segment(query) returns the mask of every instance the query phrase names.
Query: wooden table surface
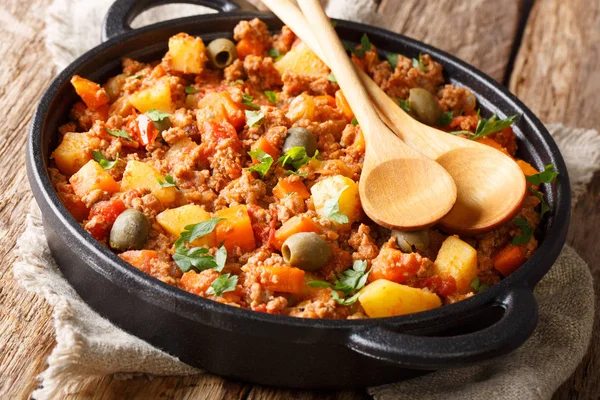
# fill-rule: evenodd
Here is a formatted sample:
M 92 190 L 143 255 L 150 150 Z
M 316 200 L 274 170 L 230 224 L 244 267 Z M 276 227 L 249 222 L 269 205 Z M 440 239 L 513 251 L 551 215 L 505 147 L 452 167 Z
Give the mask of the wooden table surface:
M 471 63 L 506 85 L 545 122 L 562 122 L 569 125 L 597 129 L 600 125 L 600 39 L 600 0 L 442 0 L 430 1 L 408 0 L 379 0 L 378 12 L 392 18 L 392 29 L 446 50 Z M 36 376 L 45 369 L 45 361 L 54 346 L 51 307 L 42 299 L 23 290 L 13 279 L 12 268 L 16 240 L 24 228 L 24 218 L 32 196 L 28 186 L 24 164 L 27 128 L 37 101 L 55 73 L 44 43 L 44 14 L 50 0 L 0 0 L 0 53 L 2 57 L 0 72 L 0 101 L 4 115 L 0 120 L 0 302 L 0 399 L 25 399 L 37 385 Z M 160 398 L 255 399 L 352 399 L 369 398 L 364 391 L 320 392 L 277 390 L 206 375 L 181 378 L 175 377 L 139 378 L 123 381 L 108 377 L 80 382 L 72 398 Z M 600 224 L 600 174 L 596 175 L 584 197 L 575 205 L 568 241 L 589 264 L 594 276 L 596 293 L 600 285 L 600 243 L 598 235 Z M 555 399 L 597 399 L 600 395 L 600 335 L 595 335 L 589 350 L 574 374 L 558 390 Z M 594 329 L 598 332 L 600 318 L 596 318 Z

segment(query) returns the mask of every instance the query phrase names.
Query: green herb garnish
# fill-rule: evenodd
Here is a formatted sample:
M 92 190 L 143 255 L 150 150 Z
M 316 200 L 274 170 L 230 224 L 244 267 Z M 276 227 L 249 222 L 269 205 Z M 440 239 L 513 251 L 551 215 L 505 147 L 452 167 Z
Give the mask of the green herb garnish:
M 349 222 L 348 217 L 344 214 L 340 212 L 339 203 L 339 199 L 345 190 L 346 190 L 347 186 L 345 186 L 338 194 L 338 195 L 329 199 L 324 203 L 323 210 L 324 213 L 327 218 L 336 222 L 340 224 L 344 224 Z
M 213 295 L 221 297 L 223 293 L 228 292 L 235 291 L 238 280 L 238 278 L 236 275 L 232 276 L 228 273 L 219 276 L 218 278 L 213 281 L 211 285 L 205 293 L 209 295 Z
M 425 72 L 426 70 L 426 68 L 422 60 L 422 54 L 419 54 L 418 58 L 413 58 L 412 61 L 412 65 L 414 68 L 418 68 L 421 72 Z
M 475 277 L 471 283 L 471 285 L 470 285 L 477 293 L 481 292 L 485 290 L 490 287 L 486 284 L 480 284 L 480 280 L 479 277 Z
M 283 168 L 287 163 L 291 164 L 294 169 L 297 170 L 302 166 L 310 162 L 311 159 L 315 159 L 318 154 L 318 149 L 313 156 L 314 157 L 309 157 L 306 153 L 306 149 L 301 146 L 295 146 L 286 151 L 277 161 Z
M 159 178 L 157 178 L 157 180 L 160 186 L 164 188 L 171 187 L 173 187 L 178 188 L 177 184 L 173 177 L 172 176 L 167 174 L 164 179 L 164 181 Z
M 337 83 L 337 81 L 333 73 L 332 73 L 330 74 L 329 74 L 327 78 L 328 80 L 329 81 L 333 83 Z
M 550 183 L 558 176 L 558 172 L 554 171 L 554 164 L 550 164 L 545 166 L 543 171 L 537 174 L 526 177 L 526 180 L 530 183 L 534 185 L 538 185 L 542 183 Z
M 154 109 L 150 109 L 146 114 L 153 122 L 160 122 L 165 119 L 169 117 L 171 115 L 168 113 L 162 112 L 158 110 Z
M 252 151 L 248 152 L 251 157 L 259 162 L 259 164 L 253 165 L 246 169 L 250 171 L 255 171 L 259 173 L 263 178 L 269 170 L 274 161 L 272 157 L 268 154 L 261 150 L 256 151 Z
M 268 90 L 264 92 L 264 93 L 267 98 L 268 102 L 272 104 L 276 104 L 278 100 L 278 96 L 276 92 Z
M 307 284 L 312 287 L 327 287 L 333 289 L 331 293 L 333 300 L 342 305 L 349 305 L 355 302 L 358 298 L 359 293 L 358 292 L 349 298 L 340 298 L 339 294 L 335 291 L 341 291 L 344 296 L 348 296 L 355 292 L 363 288 L 367 281 L 370 271 L 365 273 L 367 266 L 367 262 L 362 260 L 356 260 L 353 264 L 352 268 L 337 274 L 333 285 L 328 282 L 322 281 L 311 281 Z
M 219 266 L 214 257 L 208 254 L 208 249 L 204 247 L 198 247 L 188 248 L 185 243 L 190 243 L 197 239 L 207 235 L 213 231 L 216 226 L 223 218 L 212 218 L 212 219 L 195 224 L 185 226 L 183 232 L 175 243 L 175 252 L 173 255 L 173 259 L 182 271 L 187 273 L 190 269 L 195 268 L 200 271 L 217 267 Z
M 542 193 L 536 190 L 531 187 L 528 187 L 528 190 L 537 197 L 540 201 L 541 208 L 540 211 L 540 217 L 541 219 L 548 210 L 549 212 L 549 206 Z
M 246 106 L 255 110 L 259 110 L 260 108 L 260 106 L 252 102 L 254 101 L 253 96 L 245 93 L 242 96 L 242 104 Z
M 279 61 L 283 56 L 281 55 L 277 49 L 273 48 L 268 51 L 268 55 L 274 59 L 275 61 Z
M 194 85 L 190 85 L 185 87 L 185 93 L 188 94 L 194 94 L 199 92 L 201 91 L 196 89 L 192 86 Z
M 529 243 L 533 234 L 533 229 L 525 219 L 521 218 L 516 218 L 512 220 L 521 230 L 521 235 L 514 237 L 511 243 L 513 245 L 521 245 Z
M 353 126 L 357 126 L 358 125 L 358 121 L 355 116 L 351 121 L 351 123 Z
M 453 111 L 447 111 L 449 112 L 442 113 L 438 118 L 438 125 L 444 127 L 444 126 L 448 126 L 451 122 L 453 118 Z
M 105 127 L 105 131 L 111 135 L 117 137 L 121 137 L 131 141 L 133 140 L 130 136 L 126 130 L 113 130 L 106 128 Z
M 396 98 L 396 99 L 400 106 L 406 113 L 410 113 L 410 106 L 407 100 Z
M 246 110 L 245 113 L 246 120 L 249 127 L 253 127 L 253 126 L 262 124 L 265 115 L 258 111 L 252 111 Z
M 140 79 L 145 76 L 144 75 L 144 74 L 139 74 L 132 77 L 135 79 Z
M 386 57 L 391 67 L 392 71 L 396 69 L 398 62 L 399 55 L 397 54 L 387 54 Z
M 118 161 L 119 159 L 119 155 L 118 152 L 114 161 L 110 161 L 104 157 L 104 156 L 101 152 L 97 150 L 93 150 L 92 153 L 94 159 L 104 170 L 108 170 L 114 167 Z
M 448 132 L 454 135 L 464 134 L 468 136 L 472 140 L 476 140 L 488 136 L 501 130 L 513 124 L 519 115 L 514 115 L 507 118 L 503 120 L 498 120 L 497 116 L 493 115 L 490 119 L 480 118 L 476 129 L 475 133 L 467 131 L 460 131 Z
M 222 272 L 223 268 L 224 269 L 227 258 L 227 251 L 226 249 L 222 244 L 219 249 L 216 252 L 215 257 L 215 261 L 217 265 L 217 266 L 212 269 L 216 270 L 218 272 Z

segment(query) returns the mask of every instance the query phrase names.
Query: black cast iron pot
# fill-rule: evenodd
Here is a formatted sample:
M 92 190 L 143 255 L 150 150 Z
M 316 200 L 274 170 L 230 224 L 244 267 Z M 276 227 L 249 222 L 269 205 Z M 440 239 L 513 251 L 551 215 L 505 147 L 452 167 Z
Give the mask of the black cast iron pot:
M 234 26 L 241 20 L 259 17 L 276 31 L 282 23 L 271 14 L 243 11 L 229 0 L 188 0 L 183 2 L 206 5 L 221 11 L 217 14 L 188 17 L 131 30 L 129 23 L 141 12 L 167 0 L 117 0 L 108 13 L 102 35 L 104 43 L 84 54 L 59 74 L 42 96 L 31 126 L 27 152 L 28 177 L 36 199 L 42 211 L 49 246 L 63 273 L 79 294 L 93 309 L 120 327 L 190 364 L 220 375 L 268 385 L 303 388 L 336 388 L 368 386 L 396 381 L 432 370 L 468 365 L 506 354 L 516 349 L 530 336 L 537 323 L 537 305 L 531 291 L 556 259 L 565 241 L 570 215 L 570 191 L 566 167 L 556 145 L 543 125 L 522 103 L 496 82 L 453 56 L 419 42 L 379 28 L 338 20 L 337 31 L 342 38 L 356 43 L 364 32 L 379 49 L 400 53 L 412 57 L 425 52 L 442 64 L 449 82 L 472 89 L 484 114 L 523 114 L 514 128 L 519 139 L 519 156 L 541 170 L 545 164 L 554 164 L 560 174 L 557 183 L 541 187 L 551 207 L 539 234 L 540 248 L 521 268 L 498 284 L 467 300 L 426 312 L 391 318 L 360 320 L 313 320 L 271 315 L 231 307 L 196 296 L 163 283 L 129 265 L 91 238 L 66 210 L 52 188 L 47 171 L 49 156 L 57 144 L 58 126 L 65 122 L 76 95 L 69 81 L 73 73 L 101 82 L 120 72 L 120 59 L 124 56 L 143 61 L 159 59 L 166 52 L 168 37 L 181 32 L 202 36 L 205 42 L 218 37 L 230 37 Z

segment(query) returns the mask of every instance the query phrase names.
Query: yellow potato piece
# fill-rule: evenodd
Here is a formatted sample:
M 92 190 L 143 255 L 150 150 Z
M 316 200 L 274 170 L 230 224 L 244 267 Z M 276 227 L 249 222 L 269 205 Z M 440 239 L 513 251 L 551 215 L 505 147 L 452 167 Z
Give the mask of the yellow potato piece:
M 173 112 L 173 107 L 169 82 L 167 78 L 162 78 L 153 85 L 145 89 L 143 89 L 129 96 L 129 101 L 139 112 L 144 113 L 153 109 L 169 113 Z
M 160 186 L 158 179 L 164 180 L 164 177 L 152 166 L 143 162 L 132 160 L 127 163 L 121 184 L 121 191 L 125 191 L 131 189 L 139 189 L 144 188 L 150 190 L 153 195 L 163 204 L 169 204 L 175 201 L 177 190 L 175 187 L 168 187 L 164 188 Z
M 440 307 L 442 303 L 439 297 L 435 294 L 424 290 L 403 285 L 383 279 L 379 279 L 365 286 L 360 293 L 358 300 L 368 316 L 372 318 L 396 316 L 419 312 Z
M 61 173 L 67 176 L 73 175 L 89 161 L 92 159 L 92 150 L 100 148 L 100 139 L 85 133 L 68 132 L 64 135 L 60 144 L 52 153 L 52 157 L 55 161 L 58 168 Z
M 443 242 L 434 264 L 434 273 L 443 276 L 451 276 L 455 279 L 458 292 L 462 294 L 469 292 L 471 288 L 470 286 L 472 281 L 477 275 L 477 253 L 475 249 L 457 237 L 451 235 Z
M 185 226 L 199 223 L 211 219 L 211 215 L 200 206 L 191 204 L 175 208 L 166 210 L 157 215 L 156 219 L 159 225 L 168 232 L 173 235 L 178 237 L 181 233 L 185 231 Z M 215 233 L 214 231 L 200 238 L 199 238 L 192 242 L 192 245 L 199 246 L 212 247 L 216 245 Z
M 105 170 L 94 160 L 90 160 L 72 176 L 69 180 L 76 195 L 81 199 L 94 190 L 102 190 L 112 194 L 120 190 L 120 186 L 109 173 Z
M 184 73 L 199 74 L 203 71 L 207 58 L 205 54 L 205 46 L 201 38 L 195 38 L 183 32 L 169 38 L 169 49 L 166 55 L 165 59 L 170 66 L 172 70 Z
M 341 175 L 334 175 L 318 182 L 311 187 L 311 192 L 315 209 L 320 216 L 328 218 L 324 209 L 325 204 L 328 200 L 337 197 L 343 189 L 338 201 L 340 212 L 348 217 L 350 223 L 339 226 L 348 226 L 353 222 L 360 218 L 361 208 L 360 200 L 358 190 L 358 184 L 351 179 Z
M 282 74 L 287 71 L 303 75 L 321 75 L 330 73 L 328 67 L 318 58 L 316 54 L 312 52 L 304 42 L 302 42 L 295 46 L 278 61 L 274 63 L 274 67 Z

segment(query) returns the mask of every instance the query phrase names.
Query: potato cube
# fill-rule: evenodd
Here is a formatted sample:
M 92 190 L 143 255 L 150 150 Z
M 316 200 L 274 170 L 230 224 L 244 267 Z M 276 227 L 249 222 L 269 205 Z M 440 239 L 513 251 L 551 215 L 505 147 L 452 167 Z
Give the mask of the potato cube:
M 342 175 L 334 175 L 318 182 L 311 187 L 311 191 L 315 209 L 319 215 L 326 218 L 328 217 L 325 205 L 327 201 L 339 196 L 338 204 L 340 213 L 345 215 L 349 218 L 349 223 L 338 226 L 348 226 L 360 218 L 361 211 L 361 207 L 357 184 L 353 180 Z
M 451 276 L 455 279 L 458 293 L 466 293 L 470 291 L 470 285 L 472 281 L 477 275 L 477 253 L 475 249 L 457 237 L 455 236 L 449 236 L 443 243 L 439 251 L 436 259 L 434 263 L 434 273 L 443 277 Z
M 173 235 L 178 237 L 181 233 L 185 231 L 185 226 L 199 223 L 211 219 L 211 215 L 200 206 L 191 204 L 171 209 L 168 209 L 158 214 L 156 218 L 159 225 L 168 232 Z M 200 238 L 199 238 L 192 242 L 192 245 L 197 246 L 214 247 L 216 244 L 216 236 L 214 231 Z
M 69 176 L 74 174 L 89 161 L 92 159 L 92 150 L 100 148 L 100 139 L 85 133 L 68 132 L 64 135 L 61 143 L 54 151 L 51 156 L 55 161 L 58 168 L 62 174 Z
M 173 112 L 173 106 L 171 96 L 170 86 L 168 78 L 162 78 L 156 82 L 153 86 L 141 90 L 129 96 L 129 101 L 139 112 L 144 113 L 152 109 L 165 112 Z
M 281 75 L 282 74 L 287 71 L 302 75 L 307 75 L 311 76 L 329 74 L 329 68 L 320 59 L 316 54 L 312 52 L 304 42 L 301 42 L 295 46 L 278 61 L 274 65 Z
M 119 191 L 120 185 L 113 178 L 110 173 L 106 171 L 94 160 L 90 160 L 79 170 L 69 180 L 76 195 L 81 199 L 92 191 L 100 189 L 112 194 Z
M 196 114 L 198 123 L 200 124 L 204 121 L 210 120 L 219 121 L 228 121 L 234 128 L 239 129 L 245 124 L 245 115 L 240 104 L 233 101 L 230 94 L 227 92 L 212 92 L 203 97 L 197 104 L 197 108 L 198 110 Z
M 201 38 L 195 38 L 183 32 L 169 38 L 169 49 L 166 55 L 165 60 L 170 66 L 172 70 L 188 74 L 199 74 L 203 71 L 207 58 L 205 52 L 205 46 Z
M 164 177 L 152 166 L 143 162 L 132 160 L 127 163 L 121 184 L 121 190 L 124 191 L 131 189 L 139 189 L 144 188 L 150 190 L 153 195 L 163 204 L 169 204 L 175 201 L 177 190 L 175 187 L 166 187 L 164 188 L 160 186 L 158 179 L 164 180 Z
M 216 243 L 224 242 L 224 246 L 228 251 L 237 246 L 243 251 L 246 252 L 254 250 L 256 246 L 250 218 L 245 205 L 239 205 L 217 211 L 214 215 L 215 218 L 224 218 L 224 221 L 219 222 L 216 227 Z
M 425 290 L 411 287 L 393 282 L 383 279 L 379 279 L 365 286 L 360 293 L 359 297 L 359 301 L 368 316 L 372 318 L 397 316 L 424 311 L 431 309 L 440 307 L 442 304 L 440 298 L 435 294 Z

